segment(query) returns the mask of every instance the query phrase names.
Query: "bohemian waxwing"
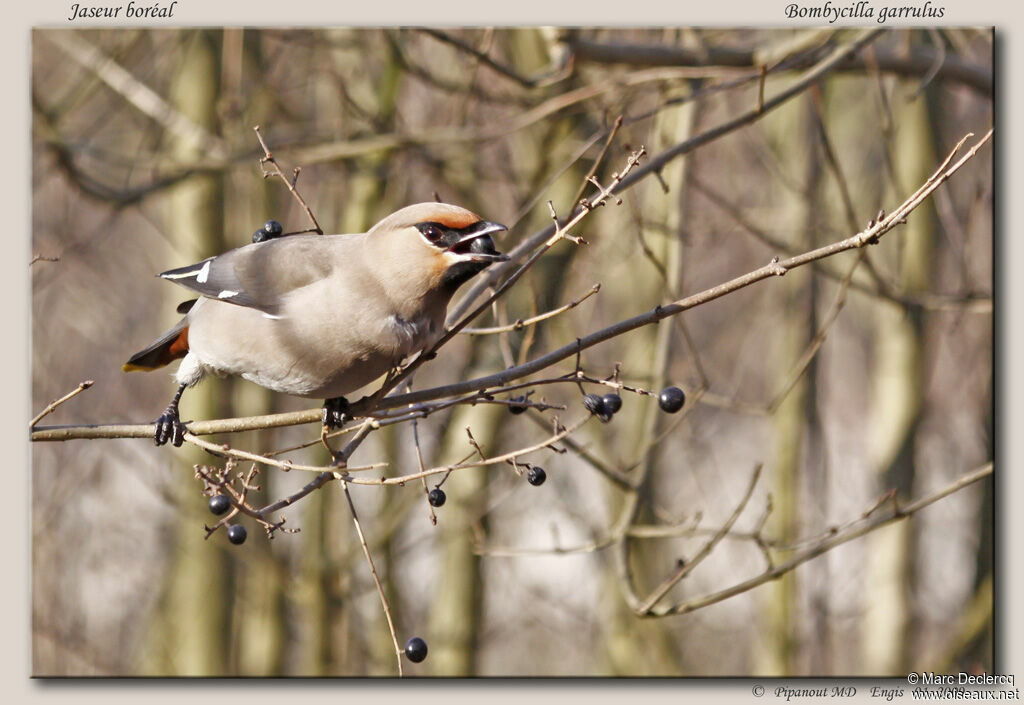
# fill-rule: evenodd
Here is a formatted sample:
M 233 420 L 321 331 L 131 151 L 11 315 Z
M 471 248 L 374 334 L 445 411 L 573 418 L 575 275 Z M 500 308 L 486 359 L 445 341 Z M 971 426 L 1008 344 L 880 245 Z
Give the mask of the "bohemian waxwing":
M 447 304 L 458 287 L 493 262 L 509 259 L 495 250 L 490 234 L 507 229 L 458 206 L 441 203 L 423 203 L 405 207 L 380 221 L 366 233 L 343 235 L 294 235 L 247 245 L 187 267 L 170 270 L 158 275 L 202 294 L 201 298 L 178 307 L 185 317 L 162 337 L 129 359 L 123 370 L 154 370 L 184 357 L 175 376 L 180 385 L 172 401 L 156 423 L 155 443 L 181 445 L 184 428 L 178 416 L 178 403 L 185 388 L 195 385 L 208 374 L 236 374 L 269 389 L 302 397 L 325 399 L 324 424 L 340 426 L 348 404 L 342 396 L 373 381 L 408 357 L 429 347 L 443 335 Z

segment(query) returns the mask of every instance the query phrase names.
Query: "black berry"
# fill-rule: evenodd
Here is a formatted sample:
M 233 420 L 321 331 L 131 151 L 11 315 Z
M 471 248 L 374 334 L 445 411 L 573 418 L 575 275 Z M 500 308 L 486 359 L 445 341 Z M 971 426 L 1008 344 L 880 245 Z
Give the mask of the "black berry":
M 426 642 L 422 638 L 414 637 L 407 641 L 405 648 L 405 653 L 409 660 L 415 663 L 420 663 L 427 657 L 428 649 Z
M 597 415 L 602 422 L 607 422 L 611 419 L 613 412 L 608 409 L 603 398 L 595 394 L 586 394 L 583 400 L 584 406 L 593 414 Z
M 585 408 L 593 414 L 604 415 L 606 412 L 603 398 L 595 394 L 588 394 L 584 396 L 583 401 Z
M 239 545 L 243 544 L 247 537 L 247 532 L 244 526 L 236 524 L 229 527 L 227 535 L 229 540 L 232 544 Z
M 223 495 L 216 495 L 211 497 L 208 505 L 211 512 L 215 515 L 221 515 L 228 511 L 231 505 L 229 499 Z
M 602 401 L 605 409 L 609 415 L 613 415 L 621 409 L 622 403 L 621 397 L 615 393 L 610 393 L 602 397 Z
M 259 243 L 270 239 L 270 237 L 264 230 L 260 229 L 255 231 L 251 240 L 255 243 Z
M 470 252 L 477 254 L 497 254 L 493 240 L 488 234 L 474 239 L 470 242 Z
M 510 399 L 510 403 L 508 407 L 510 413 L 517 415 L 526 411 L 527 407 L 525 403 L 527 400 L 526 396 L 518 396 Z
M 446 495 L 444 491 L 439 488 L 435 488 L 429 492 L 428 497 L 429 504 L 434 507 L 440 507 L 444 505 L 446 501 Z
M 682 409 L 685 402 L 685 395 L 683 391 L 677 387 L 672 386 L 663 389 L 659 396 L 659 404 L 661 409 L 668 413 L 675 413 Z
M 270 238 L 275 238 L 281 236 L 283 229 L 282 225 L 277 221 L 272 219 L 266 222 L 263 229 Z
M 546 479 L 546 473 L 543 468 L 535 466 L 530 468 L 527 475 L 527 479 L 530 484 L 536 486 L 542 485 Z

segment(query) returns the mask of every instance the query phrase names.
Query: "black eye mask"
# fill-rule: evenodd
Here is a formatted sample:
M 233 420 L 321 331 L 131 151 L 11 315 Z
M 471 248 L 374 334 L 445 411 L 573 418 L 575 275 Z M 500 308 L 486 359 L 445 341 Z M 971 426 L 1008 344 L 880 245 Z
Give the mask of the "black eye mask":
M 450 228 L 436 222 L 425 222 L 417 224 L 416 227 L 428 242 L 437 247 L 459 254 L 472 254 L 501 255 L 495 248 L 494 242 L 488 233 L 505 230 L 504 226 L 486 221 L 480 221 L 460 229 Z

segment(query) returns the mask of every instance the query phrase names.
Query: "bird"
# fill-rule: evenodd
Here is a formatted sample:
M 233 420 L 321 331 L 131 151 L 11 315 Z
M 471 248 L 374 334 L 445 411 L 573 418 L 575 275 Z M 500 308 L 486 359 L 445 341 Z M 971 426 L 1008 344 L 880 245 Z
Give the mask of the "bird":
M 363 234 L 295 234 L 257 241 L 194 264 L 162 272 L 157 276 L 183 286 L 201 295 L 177 307 L 184 317 L 167 332 L 123 364 L 123 371 L 153 371 L 181 359 L 175 378 L 179 388 L 155 424 L 154 443 L 181 446 L 186 428 L 179 418 L 179 403 L 184 391 L 210 376 L 236 375 L 274 391 L 305 398 L 324 399 L 322 421 L 329 429 L 342 426 L 350 406 L 344 395 L 365 386 L 416 353 L 422 353 L 443 336 L 447 305 L 458 287 L 494 263 L 510 259 L 496 249 L 491 235 L 508 229 L 454 204 L 430 202 L 406 206 L 382 219 Z

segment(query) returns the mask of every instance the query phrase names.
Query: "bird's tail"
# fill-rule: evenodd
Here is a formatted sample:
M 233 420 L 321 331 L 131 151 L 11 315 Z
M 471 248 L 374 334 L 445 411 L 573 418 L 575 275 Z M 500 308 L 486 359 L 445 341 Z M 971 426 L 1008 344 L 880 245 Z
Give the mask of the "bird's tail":
M 188 326 L 185 318 L 164 335 L 141 351 L 133 355 L 123 366 L 123 371 L 151 371 L 164 366 L 176 359 L 184 357 L 188 351 Z

